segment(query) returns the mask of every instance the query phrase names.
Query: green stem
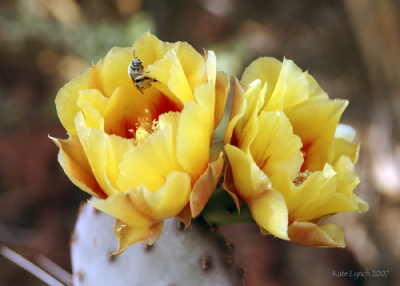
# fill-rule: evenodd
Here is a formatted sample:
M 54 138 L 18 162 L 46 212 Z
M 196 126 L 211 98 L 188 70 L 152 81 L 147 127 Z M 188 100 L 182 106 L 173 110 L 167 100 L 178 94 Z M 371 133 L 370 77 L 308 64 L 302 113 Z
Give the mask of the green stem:
M 246 204 L 241 205 L 240 214 L 233 200 L 229 194 L 222 188 L 218 187 L 215 191 L 202 211 L 201 215 L 206 222 L 210 225 L 226 225 L 244 223 L 254 223 L 249 209 Z

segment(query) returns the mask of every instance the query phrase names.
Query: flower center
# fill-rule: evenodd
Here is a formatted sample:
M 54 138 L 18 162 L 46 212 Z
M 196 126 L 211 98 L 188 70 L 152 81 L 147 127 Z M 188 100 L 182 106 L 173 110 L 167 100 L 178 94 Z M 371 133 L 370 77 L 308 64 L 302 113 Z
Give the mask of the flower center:
M 298 176 L 297 176 L 293 182 L 295 186 L 301 186 L 306 179 L 313 173 L 308 170 L 304 171 L 306 172 L 299 172 Z
M 159 124 L 159 123 L 155 118 L 151 123 L 151 120 L 147 117 L 143 117 L 145 118 L 140 118 L 138 123 L 135 124 L 136 128 L 136 131 L 132 129 L 128 130 L 134 135 L 133 141 L 135 145 L 139 145 L 141 141 L 145 140 L 149 134 L 151 134 L 160 129 Z

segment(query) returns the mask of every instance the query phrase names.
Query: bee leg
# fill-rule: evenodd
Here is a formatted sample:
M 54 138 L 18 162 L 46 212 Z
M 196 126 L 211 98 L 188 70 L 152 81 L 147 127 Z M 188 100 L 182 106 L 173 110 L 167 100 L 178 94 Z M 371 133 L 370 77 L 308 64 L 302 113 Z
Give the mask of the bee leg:
M 142 90 L 140 90 L 142 89 L 138 87 L 140 86 L 136 85 L 136 82 L 135 84 L 136 88 L 143 94 L 144 94 Z

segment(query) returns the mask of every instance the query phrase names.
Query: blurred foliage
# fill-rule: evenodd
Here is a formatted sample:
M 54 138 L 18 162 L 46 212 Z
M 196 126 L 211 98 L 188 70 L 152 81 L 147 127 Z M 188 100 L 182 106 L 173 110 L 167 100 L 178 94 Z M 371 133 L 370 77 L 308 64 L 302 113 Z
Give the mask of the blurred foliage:
M 79 10 L 74 10 L 75 15 L 73 23 L 62 23 L 67 20 L 56 19 L 47 14 L 53 10 L 44 11 L 44 7 L 39 7 L 37 1 L 17 0 L 14 7 L 1 7 L 0 13 L 2 41 L 7 47 L 15 52 L 29 47 L 30 41 L 39 41 L 49 47 L 57 50 L 74 54 L 89 62 L 96 61 L 102 58 L 113 46 L 131 46 L 134 41 L 143 33 L 149 30 L 155 33 L 155 25 L 150 13 L 141 11 L 132 16 L 123 23 L 106 18 L 96 23 L 91 23 L 86 19 L 81 19 Z M 62 5 L 59 9 L 65 8 Z M 69 13 L 68 10 L 63 13 Z
M 103 57 L 114 46 L 131 46 L 139 35 L 149 30 L 164 41 L 187 41 L 201 53 L 203 48 L 215 51 L 219 69 L 240 78 L 243 70 L 255 58 L 262 56 L 291 59 L 303 69 L 309 71 L 332 98 L 338 97 L 350 100 L 350 104 L 341 122 L 353 125 L 358 132 L 356 141 L 362 141 L 361 154 L 357 169 L 361 182 L 356 192 L 371 205 L 371 210 L 360 217 L 353 213 L 339 216 L 336 221 L 343 225 L 348 248 L 341 250 L 311 249 L 297 246 L 268 237 L 261 237 L 258 230 L 252 226 L 236 226 L 224 229 L 227 237 L 235 243 L 239 262 L 247 268 L 246 285 L 320 285 L 322 280 L 331 285 L 397 285 L 400 277 L 395 271 L 400 262 L 400 208 L 400 61 L 399 0 L 305 0 L 301 1 L 283 0 L 195 0 L 2 0 L 0 4 L 0 242 L 34 261 L 38 253 L 45 255 L 67 270 L 71 271 L 68 244 L 79 202 L 89 198 L 69 181 L 57 162 L 57 149 L 47 137 L 47 133 L 60 139 L 67 136 L 56 115 L 54 99 L 60 87 L 83 70 Z M 39 280 L 0 256 L 0 285 L 44 285 Z M 373 270 L 390 270 L 389 278 L 359 279 L 332 277 L 332 270 L 362 271 L 366 268 Z M 231 103 L 229 99 L 223 124 L 227 124 Z M 222 139 L 224 130 L 222 125 L 215 136 Z

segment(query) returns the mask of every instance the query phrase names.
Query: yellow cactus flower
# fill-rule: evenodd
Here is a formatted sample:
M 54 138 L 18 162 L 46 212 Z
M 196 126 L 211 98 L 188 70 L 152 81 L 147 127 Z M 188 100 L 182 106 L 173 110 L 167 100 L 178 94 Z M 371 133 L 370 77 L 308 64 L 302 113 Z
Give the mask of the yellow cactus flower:
M 357 210 L 361 212 L 367 211 L 369 205 L 352 192 L 359 182 L 358 176 L 354 172 L 354 165 L 358 159 L 359 145 L 352 143 L 356 131 L 349 126 L 337 124 L 348 102 L 344 100 L 330 100 L 328 96 L 308 73 L 304 72 L 291 61 L 286 59 L 282 62 L 272 58 L 259 58 L 246 69 L 240 82 L 236 78 L 234 97 L 230 120 L 225 135 L 225 148 L 229 162 L 225 172 L 224 188 L 230 193 L 239 210 L 243 201 L 247 204 L 254 219 L 259 226 L 263 234 L 268 234 L 303 245 L 312 246 L 345 247 L 343 233 L 340 227 L 334 224 L 317 226 L 322 220 L 337 213 Z
M 223 73 L 216 71 L 216 56 L 211 50 L 203 57 L 185 42 L 170 43 L 162 42 L 150 33 L 145 33 L 129 48 L 114 47 L 104 59 L 69 82 L 60 90 L 56 98 L 58 117 L 70 136 L 65 140 L 52 138 L 59 148 L 59 162 L 73 183 L 99 200 L 91 202 L 94 207 L 117 218 L 114 230 L 119 240 L 119 247 L 115 254 L 122 253 L 129 245 L 141 241 L 151 245 L 160 237 L 164 220 L 176 216 L 188 225 L 191 219 L 199 214 L 214 190 L 221 174 L 223 165 L 222 154 L 210 154 L 210 145 L 214 131 L 221 121 L 229 88 L 229 77 Z M 142 89 L 138 88 L 128 74 L 128 68 L 135 55 L 143 66 L 138 71 L 140 75 L 154 79 Z

